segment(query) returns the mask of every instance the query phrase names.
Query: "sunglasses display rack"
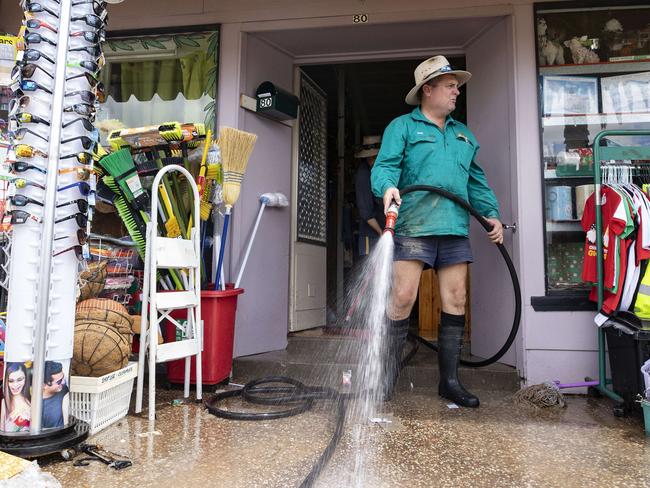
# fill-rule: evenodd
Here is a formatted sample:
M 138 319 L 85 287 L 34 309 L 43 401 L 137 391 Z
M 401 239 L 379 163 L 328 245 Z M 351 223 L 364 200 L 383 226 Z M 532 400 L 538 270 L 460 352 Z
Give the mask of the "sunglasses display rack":
M 97 68 L 102 64 L 100 43 L 103 38 L 106 18 L 105 2 L 96 0 L 23 0 L 24 18 L 21 33 L 24 45 L 18 55 L 15 71 L 14 98 L 10 105 L 10 132 L 12 145 L 6 163 L 12 172 L 3 178 L 12 182 L 5 219 L 9 219 L 12 226 L 5 364 L 19 363 L 29 377 L 31 388 L 23 394 L 31 409 L 17 424 L 3 401 L 0 437 L 0 450 L 31 456 L 46 454 L 75 444 L 87 436 L 87 425 L 72 418 L 63 418 L 63 427 L 50 425 L 52 414 L 44 415 L 43 406 L 45 363 L 59 362 L 67 379 L 73 352 L 77 276 L 89 256 L 85 236 L 89 235 L 96 181 L 93 159 L 98 147 L 98 133 L 92 124 L 95 110 Z

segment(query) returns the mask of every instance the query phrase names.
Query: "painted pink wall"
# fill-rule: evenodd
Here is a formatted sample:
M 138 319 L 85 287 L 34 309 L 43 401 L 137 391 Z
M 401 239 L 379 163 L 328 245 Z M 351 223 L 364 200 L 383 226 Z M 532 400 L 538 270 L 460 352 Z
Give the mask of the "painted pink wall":
M 510 26 L 511 18 L 505 17 L 496 21 L 492 27 L 485 30 L 466 47 L 467 68 L 474 75 L 467 85 L 468 126 L 476 136 L 481 146 L 477 160 L 485 172 L 489 183 L 499 200 L 502 222 L 513 223 L 513 199 L 516 195 L 516 161 L 511 156 L 510 126 L 515 101 L 511 99 L 514 65 L 510 49 L 512 38 Z M 482 357 L 488 357 L 498 351 L 510 332 L 514 307 L 510 276 L 497 248 L 487 239 L 484 228 L 472 220 L 471 233 L 472 248 L 475 260 L 471 268 L 472 285 L 471 290 L 472 316 L 472 353 Z M 516 365 L 516 348 L 511 348 L 501 360 L 504 364 Z M 513 255 L 513 240 L 519 237 L 506 231 L 504 243 L 509 253 Z
M 287 342 L 289 285 L 289 259 L 291 211 L 287 208 L 269 208 L 265 210 L 241 285 L 246 290 L 239 303 L 235 341 L 235 356 L 241 356 L 270 350 L 285 349 Z M 241 129 L 257 134 L 258 138 L 255 149 L 251 157 L 233 219 L 231 247 L 232 251 L 233 278 L 238 270 L 242 254 L 259 209 L 259 196 L 266 192 L 282 192 L 290 199 L 292 155 L 292 128 L 246 111 L 241 113 L 239 120 Z M 247 35 L 243 38 L 242 75 L 241 83 L 243 93 L 253 96 L 257 87 L 261 82 L 269 80 L 286 90 L 292 91 L 293 73 L 293 62 L 287 55 L 252 36 Z

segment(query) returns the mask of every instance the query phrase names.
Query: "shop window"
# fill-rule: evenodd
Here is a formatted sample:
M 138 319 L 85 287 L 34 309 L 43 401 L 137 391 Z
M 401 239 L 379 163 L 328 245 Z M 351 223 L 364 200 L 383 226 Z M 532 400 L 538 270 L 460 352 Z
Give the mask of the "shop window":
M 585 236 L 581 224 L 585 201 L 593 191 L 593 160 L 590 147 L 600 130 L 650 129 L 650 5 L 610 5 L 581 3 L 558 2 L 535 4 L 537 64 L 544 200 L 546 295 L 571 295 L 584 298 L 588 287 L 581 279 Z
M 209 127 L 214 127 L 217 84 L 219 31 L 204 31 L 130 37 L 109 37 L 103 45 L 107 63 L 102 72 L 102 78 L 107 88 L 107 96 L 98 113 L 99 127 L 103 124 L 108 128 L 112 126 L 138 127 L 170 121 L 189 122 L 203 122 Z

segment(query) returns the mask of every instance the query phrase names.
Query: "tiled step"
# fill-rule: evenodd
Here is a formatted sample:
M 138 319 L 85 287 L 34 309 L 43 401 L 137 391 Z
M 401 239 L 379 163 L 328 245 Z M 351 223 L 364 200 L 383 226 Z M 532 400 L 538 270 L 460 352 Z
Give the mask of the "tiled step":
M 306 336 L 294 335 L 289 337 L 289 343 L 286 350 L 269 352 L 235 359 L 233 365 L 233 382 L 244 383 L 253 379 L 266 376 L 288 376 L 310 385 L 322 385 L 336 388 L 340 385 L 343 372 L 349 370 L 355 371 L 358 367 L 359 361 L 358 347 L 360 339 L 334 336 Z M 468 389 L 482 389 L 515 391 L 520 387 L 519 376 L 515 368 L 498 363 L 482 368 L 460 367 L 460 379 Z M 401 373 L 398 389 L 436 386 L 438 381 L 437 353 L 421 346 L 416 354 Z

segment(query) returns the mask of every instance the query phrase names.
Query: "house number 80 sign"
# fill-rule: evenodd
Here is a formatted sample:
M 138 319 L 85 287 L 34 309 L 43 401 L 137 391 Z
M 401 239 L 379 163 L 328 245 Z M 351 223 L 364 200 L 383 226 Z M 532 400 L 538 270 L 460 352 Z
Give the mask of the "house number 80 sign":
M 356 24 L 363 23 L 367 23 L 368 21 L 368 15 L 366 14 L 355 14 L 357 15 L 353 15 L 353 23 Z

